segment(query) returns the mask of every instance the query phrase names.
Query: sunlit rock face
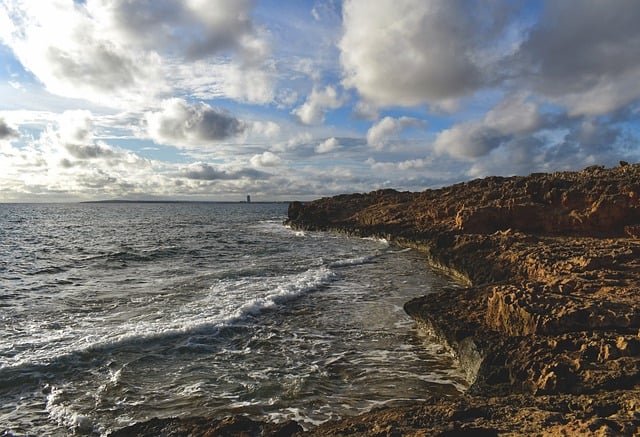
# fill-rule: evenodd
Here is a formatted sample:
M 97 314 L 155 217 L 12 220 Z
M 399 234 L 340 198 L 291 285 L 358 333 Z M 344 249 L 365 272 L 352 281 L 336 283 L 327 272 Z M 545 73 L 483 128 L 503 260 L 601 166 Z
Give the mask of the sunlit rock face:
M 463 400 L 437 400 L 402 412 L 395 410 L 321 426 L 315 433 L 340 434 L 366 423 L 406 432 L 410 429 L 427 429 L 435 433 L 456 429 L 490 433 L 535 432 L 632 435 L 640 430 L 640 302 L 637 285 L 640 278 L 640 166 L 623 163 L 611 169 L 596 165 L 579 171 L 506 178 L 492 177 L 419 193 L 402 193 L 389 190 L 323 199 L 304 205 L 291 205 L 289 224 L 309 229 L 331 229 L 361 235 L 378 235 L 424 251 L 430 261 L 463 279 L 470 287 L 447 290 L 412 300 L 404 308 L 435 341 L 439 341 L 459 359 L 473 383 Z M 514 414 L 512 406 L 516 404 L 524 415 Z M 415 415 L 420 415 L 422 423 L 416 426 Z M 575 411 L 566 408 L 568 402 L 576 407 Z

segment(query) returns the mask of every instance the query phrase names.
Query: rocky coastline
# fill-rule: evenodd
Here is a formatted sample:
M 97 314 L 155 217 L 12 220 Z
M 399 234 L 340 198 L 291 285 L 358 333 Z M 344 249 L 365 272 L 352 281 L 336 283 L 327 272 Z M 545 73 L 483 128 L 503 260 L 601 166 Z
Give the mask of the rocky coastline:
M 418 193 L 385 190 L 324 198 L 308 203 L 291 202 L 288 223 L 297 229 L 345 232 L 360 236 L 378 236 L 423 252 L 431 263 L 462 280 L 467 287 L 442 291 L 408 301 L 404 308 L 420 327 L 455 355 L 473 382 L 467 394 L 455 399 L 432 399 L 412 406 L 380 409 L 360 416 L 328 422 L 304 433 L 295 423 L 265 424 L 238 417 L 215 421 L 200 419 L 166 419 L 137 424 L 112 435 L 308 435 L 313 436 L 352 435 L 368 436 L 423 435 L 436 436 L 475 435 L 640 435 L 640 165 L 622 162 L 615 169 L 593 166 L 578 172 L 562 172 L 513 177 L 491 177 Z

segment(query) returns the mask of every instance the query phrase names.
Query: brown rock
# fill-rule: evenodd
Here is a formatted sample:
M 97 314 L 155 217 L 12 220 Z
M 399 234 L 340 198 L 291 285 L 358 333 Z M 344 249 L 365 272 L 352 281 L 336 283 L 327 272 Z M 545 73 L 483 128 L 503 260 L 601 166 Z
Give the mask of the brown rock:
M 543 436 L 578 433 L 590 435 L 632 435 L 640 430 L 637 387 L 640 383 L 640 300 L 637 287 L 640 281 L 640 217 L 639 208 L 640 165 L 622 165 L 611 170 L 597 165 L 575 173 L 534 174 L 529 177 L 489 178 L 395 198 L 391 192 L 375 204 L 345 215 L 326 228 L 357 231 L 360 235 L 370 235 L 393 223 L 397 242 L 424 250 L 431 262 L 481 287 L 454 289 L 409 302 L 404 308 L 436 340 L 446 345 L 468 369 L 468 377 L 475 382 L 469 391 L 491 402 L 502 403 L 507 393 L 535 393 L 534 401 L 525 402 L 525 410 L 545 398 L 544 410 L 567 414 L 553 405 L 559 398 L 591 413 L 562 422 L 556 415 L 533 414 L 525 420 Z M 448 416 L 450 431 L 439 428 L 439 432 L 464 432 L 465 427 L 507 435 L 520 433 L 492 421 L 486 408 L 476 422 L 463 414 Z M 631 400 L 624 408 L 615 400 L 619 396 Z M 602 405 L 595 411 L 588 405 Z

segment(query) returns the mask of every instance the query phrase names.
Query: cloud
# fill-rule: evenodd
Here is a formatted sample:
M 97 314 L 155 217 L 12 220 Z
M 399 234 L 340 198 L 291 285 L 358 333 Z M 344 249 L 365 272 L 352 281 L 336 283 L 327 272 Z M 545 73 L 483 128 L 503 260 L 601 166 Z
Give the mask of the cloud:
M 308 196 L 383 187 L 413 189 L 492 174 L 506 175 L 579 168 L 592 163 L 612 164 L 640 159 L 637 144 L 640 101 L 640 6 L 636 0 L 596 1 L 547 0 L 543 2 L 492 0 L 482 3 L 465 0 L 318 0 L 301 7 L 271 8 L 268 3 L 245 0 L 58 0 L 45 2 L 0 0 L 0 45 L 6 48 L 5 83 L 0 92 L 0 198 L 7 199 L 10 193 L 78 197 L 124 195 L 238 199 L 238 193 L 301 194 Z
M 145 99 L 163 87 L 159 76 L 160 60 L 156 53 L 137 50 L 122 41 L 105 34 L 102 24 L 92 19 L 83 6 L 73 2 L 49 2 L 41 3 L 9 1 L 2 7 L 9 27 L 0 32 L 0 39 L 13 50 L 19 61 L 41 81 L 50 92 L 69 97 L 84 98 L 102 103 L 117 105 L 119 100 L 131 101 Z
M 277 193 L 286 189 L 291 181 L 280 178 L 278 182 L 270 173 L 256 169 L 225 165 L 221 166 L 198 162 L 186 166 L 146 159 L 128 150 L 94 139 L 94 130 L 84 135 L 63 135 L 60 130 L 75 131 L 61 122 L 58 126 L 52 125 L 33 140 L 25 137 L 26 144 L 8 143 L 0 145 L 0 200 L 36 201 L 77 200 L 103 198 L 114 198 L 147 199 L 151 198 L 194 199 L 237 199 L 238 194 L 250 193 Z M 83 117 L 74 118 L 69 113 L 58 119 L 80 127 Z M 92 117 L 92 122 L 100 122 L 96 117 Z M 65 142 L 68 138 L 74 142 Z
M 250 162 L 253 167 L 274 167 L 279 166 L 282 162 L 281 158 L 275 154 L 269 151 L 265 151 L 264 153 L 252 156 Z
M 396 137 L 404 128 L 421 126 L 425 123 L 417 119 L 409 117 L 405 117 L 395 118 L 387 116 L 371 127 L 367 132 L 367 143 L 375 149 L 378 150 L 382 150 L 387 145 L 389 141 Z
M 507 97 L 480 119 L 463 121 L 439 132 L 433 144 L 434 152 L 473 162 L 466 175 L 472 177 L 494 174 L 506 174 L 573 169 L 596 163 L 613 165 L 620 159 L 636 160 L 639 155 L 628 145 L 633 134 L 626 123 L 633 119 L 630 110 L 640 97 L 637 84 L 640 80 L 640 30 L 636 24 L 640 18 L 640 4 L 632 1 L 606 2 L 591 0 L 582 2 L 577 9 L 574 2 L 561 0 L 545 2 L 540 15 L 526 28 L 520 27 L 520 40 L 511 54 L 504 54 L 486 65 Z
M 73 157 L 81 160 L 94 159 L 114 158 L 118 156 L 118 153 L 111 147 L 105 143 L 99 142 L 95 144 L 65 144 L 65 148 Z
M 0 39 L 13 50 L 20 62 L 38 78 L 50 92 L 64 96 L 86 99 L 103 104 L 121 107 L 133 103 L 146 103 L 170 91 L 178 78 L 190 82 L 193 76 L 175 76 L 176 65 L 189 65 L 192 71 L 198 71 L 197 63 L 219 66 L 218 75 L 209 78 L 208 82 L 222 87 L 226 95 L 235 98 L 263 102 L 272 96 L 272 81 L 266 61 L 270 54 L 269 38 L 252 22 L 253 1 L 246 0 L 181 1 L 177 0 L 141 1 L 112 0 L 62 1 L 39 3 L 10 0 L 0 6 L 0 22 L 7 25 L 0 32 Z
M 439 133 L 434 144 L 434 150 L 438 153 L 445 153 L 455 157 L 469 159 L 477 158 L 486 155 L 505 141 L 508 137 L 495 128 L 489 127 L 477 122 L 465 122 L 456 125 Z
M 327 86 L 322 91 L 314 88 L 304 104 L 292 111 L 301 123 L 308 125 L 315 124 L 320 124 L 324 122 L 326 112 L 330 109 L 337 109 L 344 103 L 344 99 L 338 96 L 336 88 L 332 86 Z
M 553 147 L 548 148 L 549 159 L 555 162 L 565 162 L 571 164 L 578 162 L 592 161 L 591 163 L 601 163 L 607 165 L 616 164 L 619 159 L 626 159 L 624 150 L 620 148 L 619 141 L 623 135 L 621 129 L 599 120 L 588 118 L 571 124 L 565 137 Z
M 3 200 L 59 200 L 80 199 L 122 195 L 139 189 L 150 192 L 163 189 L 158 173 L 162 171 L 162 166 L 143 158 L 128 150 L 111 145 L 103 141 L 94 139 L 93 116 L 87 111 L 69 111 L 57 117 L 57 126 L 52 124 L 35 138 L 26 136 L 20 141 L 0 149 L 0 191 Z
M 13 138 L 17 138 L 19 135 L 18 131 L 14 129 L 8 125 L 7 124 L 4 119 L 0 118 L 0 140 Z
M 239 135 L 245 130 L 245 124 L 228 113 L 220 109 L 214 108 L 205 103 L 190 104 L 181 99 L 174 98 L 163 101 L 161 110 L 147 113 L 146 120 L 148 127 L 148 133 L 153 140 L 158 143 L 187 147 L 205 145 Z
M 179 60 L 175 62 L 166 64 L 167 75 L 172 78 L 174 86 L 176 92 L 193 96 L 198 99 L 208 99 L 227 98 L 242 102 L 261 104 L 269 104 L 275 99 L 276 68 L 273 62 L 266 62 L 258 66 L 238 64 L 224 61 L 211 62 L 207 60 L 184 63 Z
M 245 178 L 252 179 L 264 179 L 271 176 L 267 173 L 253 169 L 244 169 L 231 171 L 215 168 L 209 164 L 200 162 L 191 164 L 180 171 L 177 176 L 195 180 L 211 181 L 220 180 L 232 180 Z
M 86 9 L 96 22 L 102 23 L 108 34 L 117 36 L 121 40 L 132 42 L 146 49 L 183 56 L 188 60 L 200 59 L 227 51 L 237 51 L 249 59 L 263 56 L 268 50 L 265 42 L 257 37 L 251 18 L 252 1 L 246 0 L 181 1 L 175 0 L 142 0 L 133 2 L 125 0 L 88 0 Z
M 623 0 L 612 2 L 593 0 L 584 0 L 577 8 L 575 2 L 567 0 L 545 1 L 541 17 L 531 30 L 528 38 L 523 44 L 513 60 L 519 70 L 519 80 L 552 101 L 567 108 L 570 115 L 601 115 L 618 109 L 639 98 L 640 90 L 637 86 L 640 79 L 640 3 L 633 0 Z
M 318 154 L 328 153 L 338 148 L 340 144 L 337 138 L 333 137 L 327 139 L 318 145 L 315 150 Z
M 526 94 L 515 94 L 506 97 L 493 108 L 487 112 L 484 118 L 484 125 L 495 129 L 504 134 L 529 133 L 541 127 L 543 123 L 543 119 L 540 114 L 539 105 L 528 99 Z
M 133 154 L 126 150 L 114 147 L 103 141 L 96 141 L 94 137 L 94 117 L 90 110 L 69 110 L 64 112 L 57 117 L 57 129 L 45 131 L 41 139 L 48 138 L 48 146 L 52 154 L 60 153 L 60 162 L 63 167 L 68 168 L 84 164 L 80 161 L 93 160 L 104 160 L 109 165 L 122 160 L 130 160 Z
M 460 0 L 384 0 L 373 3 L 365 0 L 346 0 L 343 10 L 344 32 L 339 44 L 344 87 L 355 88 L 365 100 L 378 107 L 428 104 L 434 109 L 450 112 L 458 109 L 460 98 L 497 86 L 509 93 L 518 91 L 535 95 L 566 109 L 571 117 L 603 115 L 624 107 L 640 98 L 640 90 L 636 85 L 640 79 L 640 4 L 633 0 L 612 1 L 586 0 L 577 7 L 573 0 L 544 1 L 539 17 L 524 2 L 492 1 L 481 5 Z
M 58 134 L 62 142 L 74 144 L 90 142 L 93 138 L 93 128 L 92 113 L 87 110 L 70 110 L 64 112 L 58 119 L 58 126 L 59 124 Z
M 637 160 L 637 153 L 635 149 L 625 150 L 619 142 L 624 136 L 621 129 L 595 119 L 589 118 L 570 121 L 562 125 L 562 130 L 567 132 L 559 137 L 557 132 L 551 131 L 549 135 L 544 135 L 541 130 L 534 135 L 515 135 L 508 138 L 488 154 L 472 161 L 472 164 L 466 172 L 467 177 L 483 177 L 491 175 L 506 175 L 579 169 L 594 164 L 613 166 L 621 160 Z
M 425 169 L 429 164 L 428 160 L 422 159 L 414 159 L 405 161 L 395 162 L 376 162 L 373 158 L 369 158 L 366 162 L 367 164 L 371 165 L 372 169 L 377 171 L 394 172 L 398 170 L 402 171 L 421 170 Z
M 79 168 L 94 169 L 101 166 L 111 169 L 115 167 L 127 167 L 131 165 L 146 165 L 145 160 L 131 151 L 111 145 L 104 141 L 95 139 L 94 115 L 89 110 L 70 110 L 62 113 L 57 119 L 58 125 L 56 130 L 50 128 L 44 131 L 36 143 L 40 149 L 33 152 L 37 154 L 41 154 L 50 162 L 57 162 L 64 168 Z
M 273 150 L 280 152 L 287 152 L 298 148 L 302 146 L 307 145 L 313 140 L 313 136 L 308 132 L 300 132 L 290 137 L 285 141 L 277 143 L 273 146 Z
M 559 159 L 551 158 L 553 152 L 547 148 L 545 141 L 540 138 L 527 136 L 506 140 L 494 148 L 486 155 L 470 161 L 471 165 L 464 173 L 466 177 L 471 178 L 485 177 L 491 175 L 501 175 L 526 174 L 537 171 L 563 170 L 566 163 Z M 578 156 L 573 158 L 577 160 Z
M 373 121 L 379 118 L 379 111 L 375 106 L 363 101 L 359 101 L 354 108 L 353 114 L 355 118 Z
M 310 78 L 315 82 L 319 81 L 321 78 L 321 73 L 319 69 L 315 64 L 313 59 L 307 58 L 303 58 L 296 61 L 292 67 L 293 71 L 302 73 Z
M 271 121 L 254 121 L 246 123 L 250 134 L 252 135 L 269 138 L 270 139 L 275 138 L 279 136 L 281 132 L 281 128 L 279 124 L 275 122 Z
M 622 128 L 596 118 L 555 118 L 543 119 L 537 129 L 531 132 L 525 131 L 508 134 L 493 130 L 480 122 L 470 122 L 454 126 L 451 130 L 465 132 L 464 136 L 457 142 L 443 134 L 437 138 L 434 148 L 446 145 L 452 147 L 447 150 L 442 149 L 438 151 L 454 158 L 462 158 L 472 164 L 461 173 L 468 177 L 483 177 L 491 175 L 507 175 L 580 169 L 593 164 L 601 164 L 612 167 L 622 160 L 636 161 L 638 156 L 635 146 L 630 148 L 624 148 L 626 136 Z M 484 133 L 485 138 L 477 138 Z
M 508 96 L 486 113 L 483 120 L 472 120 L 459 123 L 438 133 L 433 146 L 436 153 L 444 154 L 463 159 L 475 159 L 486 155 L 504 143 L 519 135 L 528 135 L 543 127 L 543 119 L 540 115 L 538 105 L 527 100 L 525 95 Z
M 347 0 L 343 7 L 344 33 L 339 45 L 345 86 L 355 88 L 368 101 L 379 106 L 410 106 L 426 103 L 433 104 L 468 95 L 494 80 L 484 69 L 489 56 L 479 56 L 483 51 L 487 52 L 502 35 L 506 21 L 503 16 L 510 10 L 502 2 L 476 3 L 459 0 L 436 0 L 432 1 L 412 0 L 385 0 L 373 2 L 366 0 Z

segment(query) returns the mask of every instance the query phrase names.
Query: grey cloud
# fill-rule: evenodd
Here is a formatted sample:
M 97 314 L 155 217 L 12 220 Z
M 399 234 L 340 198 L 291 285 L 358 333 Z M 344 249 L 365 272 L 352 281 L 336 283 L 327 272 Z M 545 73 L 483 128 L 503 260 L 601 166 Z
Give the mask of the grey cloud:
M 109 10 L 112 24 L 129 39 L 158 52 L 172 51 L 176 55 L 191 60 L 200 59 L 229 50 L 251 51 L 245 45 L 254 33 L 250 12 L 254 2 L 247 0 L 204 2 L 200 4 L 194 2 L 190 3 L 177 0 L 149 0 L 135 1 L 117 0 Z
M 230 114 L 220 109 L 214 108 L 204 103 L 195 104 L 191 105 L 180 99 L 171 99 L 163 102 L 163 110 L 147 114 L 147 120 L 149 133 L 154 141 L 165 144 L 172 144 L 186 146 L 204 144 L 229 138 L 241 134 L 246 128 L 245 124 Z
M 177 176 L 195 180 L 213 181 L 216 180 L 233 180 L 245 178 L 250 179 L 267 179 L 271 175 L 268 173 L 253 169 L 243 169 L 235 171 L 229 171 L 218 169 L 206 163 L 195 163 L 182 170 Z
M 516 174 L 526 174 L 536 171 L 549 171 L 547 165 L 550 164 L 552 169 L 561 169 L 560 161 L 551 156 L 545 141 L 540 138 L 529 136 L 510 138 L 504 142 L 489 155 L 481 157 L 473 161 L 470 167 L 466 171 L 467 177 L 483 177 L 491 175 L 499 175 L 508 176 Z
M 178 23 L 185 22 L 188 18 L 184 6 L 179 2 L 172 0 L 141 0 L 132 2 L 123 0 L 118 0 L 112 3 L 112 7 L 108 9 L 108 13 L 112 14 L 112 20 L 114 24 L 118 26 L 119 30 L 127 35 L 131 39 L 135 39 L 150 46 L 154 44 L 163 44 L 169 42 L 170 33 L 170 27 L 161 25 L 161 23 Z
M 620 128 L 603 123 L 597 120 L 592 120 L 588 119 L 580 123 L 579 127 L 569 134 L 568 133 L 567 139 L 571 141 L 579 143 L 584 147 L 590 149 L 595 149 L 600 150 L 607 149 L 615 145 L 621 134 Z
M 543 2 L 539 17 L 533 17 L 528 2 L 512 2 L 505 0 L 478 3 L 461 0 L 408 0 L 400 3 L 387 0 L 372 2 L 364 0 L 346 0 L 343 10 L 344 33 L 339 45 L 345 86 L 356 88 L 365 100 L 377 106 L 412 105 L 427 104 L 450 111 L 457 99 L 487 88 L 498 87 L 509 93 L 521 91 L 542 97 L 548 102 L 562 106 L 570 116 L 595 116 L 611 113 L 640 99 L 640 28 L 640 3 L 635 0 L 606 1 L 600 0 L 550 0 Z
M 444 130 L 438 134 L 433 144 L 434 150 L 439 154 L 447 154 L 456 158 L 475 161 L 470 174 L 474 176 L 486 175 L 486 169 L 492 169 L 499 174 L 522 171 L 526 166 L 542 171 L 572 168 L 576 166 L 589 165 L 593 162 L 614 163 L 620 159 L 621 149 L 620 141 L 626 132 L 616 119 L 623 122 L 629 118 L 629 111 L 620 111 L 619 117 L 604 117 L 572 116 L 565 112 L 554 112 L 541 113 L 539 105 L 533 100 L 520 93 L 506 97 L 493 108 L 486 113 L 483 119 L 463 122 Z
M 531 84 L 535 90 L 568 107 L 570 113 L 596 115 L 613 111 L 640 97 L 640 90 L 637 86 L 640 76 L 640 3 L 634 0 L 605 1 L 597 0 L 585 0 L 578 3 L 571 0 L 556 0 L 545 2 L 541 18 L 532 28 L 528 38 L 522 45 L 515 57 L 515 66 L 522 76 L 519 81 Z
M 49 47 L 47 51 L 48 63 L 54 75 L 59 79 L 72 83 L 76 82 L 84 86 L 89 85 L 93 88 L 106 92 L 131 87 L 142 73 L 138 65 L 130 58 L 104 42 L 94 42 L 85 46 L 85 51 L 81 57 L 77 54 L 68 52 L 56 47 Z
M 619 127 L 610 125 L 594 119 L 581 119 L 567 126 L 569 130 L 562 140 L 548 149 L 547 161 L 565 163 L 566 168 L 579 162 L 588 164 L 595 163 L 609 165 L 615 164 L 621 159 L 626 158 L 626 153 L 620 146 L 619 141 L 623 135 L 623 131 Z
M 578 169 L 594 164 L 615 165 L 621 160 L 637 160 L 638 154 L 635 148 L 626 147 L 627 135 L 620 127 L 590 118 L 581 117 L 572 119 L 550 119 L 552 124 L 543 127 L 533 135 L 523 134 L 511 135 L 488 153 L 474 159 L 467 172 L 467 176 L 476 177 L 492 175 L 501 175 L 524 174 L 537 171 L 556 171 Z M 558 139 L 557 134 L 562 131 L 568 132 Z M 545 127 L 550 127 L 551 131 L 546 131 Z
M 517 95 L 510 95 L 506 97 L 499 103 L 485 114 L 484 121 L 485 125 L 496 129 L 505 134 L 528 133 L 534 131 L 542 126 L 546 119 L 540 114 L 540 110 L 537 104 L 527 100 L 527 96 L 522 94 Z
M 19 133 L 14 129 L 7 125 L 5 121 L 3 121 L 5 120 L 0 118 L 0 140 L 10 138 L 18 137 Z
M 81 159 L 89 159 L 112 158 L 119 155 L 112 149 L 107 146 L 97 143 L 95 144 L 65 144 L 64 147 L 74 158 Z
M 454 126 L 441 132 L 438 135 L 434 144 L 434 149 L 439 153 L 445 153 L 455 157 L 466 159 L 482 157 L 498 147 L 504 142 L 511 138 L 510 136 L 502 133 L 497 129 L 475 122 L 466 122 Z
M 64 168 L 68 169 L 73 167 L 74 165 L 74 163 L 69 160 L 70 159 L 64 158 L 60 160 L 59 165 Z
M 569 118 L 565 116 L 545 117 L 536 130 L 519 132 L 506 134 L 485 125 L 475 122 L 462 123 L 440 133 L 434 143 L 434 150 L 472 163 L 467 175 L 473 177 L 479 177 L 493 174 L 500 175 L 525 174 L 535 171 L 552 171 L 576 169 L 594 164 L 614 165 L 621 159 L 634 161 L 639 157 L 636 150 L 626 146 L 631 141 L 628 134 L 619 126 L 610 124 L 604 121 L 587 117 Z M 563 131 L 567 131 L 563 136 L 558 137 Z
M 107 187 L 111 187 L 119 182 L 118 178 L 102 170 L 98 170 L 90 174 L 86 174 L 78 175 L 76 179 L 79 184 L 84 187 L 95 190 L 98 189 L 102 189 Z
M 244 131 L 244 127 L 240 121 L 234 117 L 222 111 L 208 108 L 203 108 L 198 117 L 197 128 L 198 136 L 203 139 L 208 140 L 215 140 L 227 138 L 241 133 Z

